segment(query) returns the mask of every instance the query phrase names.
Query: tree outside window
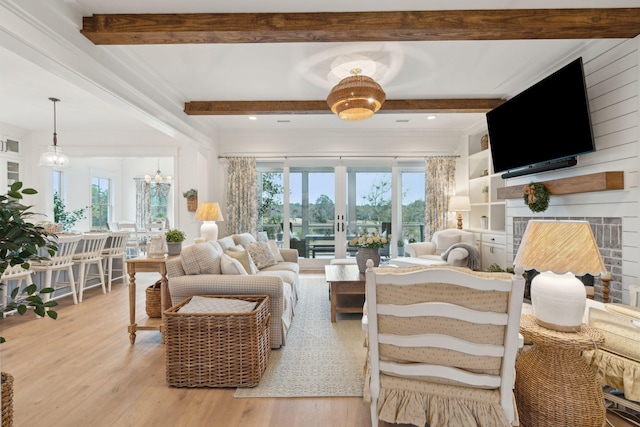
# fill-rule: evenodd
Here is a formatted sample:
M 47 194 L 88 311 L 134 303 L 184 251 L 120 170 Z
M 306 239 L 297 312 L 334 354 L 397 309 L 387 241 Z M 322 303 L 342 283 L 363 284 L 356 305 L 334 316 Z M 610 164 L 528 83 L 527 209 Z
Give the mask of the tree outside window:
M 108 228 L 107 224 L 110 220 L 110 196 L 111 180 L 106 178 L 92 177 L 92 199 L 91 212 L 92 230 L 107 230 Z

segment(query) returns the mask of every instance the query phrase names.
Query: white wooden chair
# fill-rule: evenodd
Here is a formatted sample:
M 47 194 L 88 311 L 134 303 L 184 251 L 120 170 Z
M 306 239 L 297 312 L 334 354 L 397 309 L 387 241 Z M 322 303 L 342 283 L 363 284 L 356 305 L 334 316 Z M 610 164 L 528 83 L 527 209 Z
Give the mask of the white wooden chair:
M 365 383 L 364 397 L 371 402 L 372 425 L 377 427 L 379 419 L 391 423 L 406 423 L 421 426 L 428 422 L 432 427 L 449 426 L 508 426 L 518 421 L 513 394 L 516 355 L 518 350 L 519 325 L 525 279 L 508 274 L 482 273 L 458 267 L 446 266 L 372 269 L 370 265 L 366 272 L 366 303 L 368 314 L 368 337 L 370 378 Z
M 32 262 L 31 267 L 34 272 L 45 272 L 45 277 L 43 287 L 45 288 L 50 287 L 55 289 L 59 288 L 58 284 L 67 284 L 70 288 L 70 293 L 73 297 L 74 305 L 78 303 L 73 270 L 73 256 L 79 243 L 83 236 L 80 234 L 59 234 L 57 238 L 58 249 L 54 255 L 49 257 L 49 260 Z M 66 271 L 67 275 L 67 281 L 63 282 L 59 280 L 61 271 Z M 43 301 L 48 302 L 51 298 L 51 294 L 44 294 Z M 56 295 L 55 299 L 68 295 L 69 293 L 62 295 Z M 55 280 L 53 280 L 53 272 L 56 272 Z
M 118 222 L 118 231 L 125 231 L 129 232 L 129 237 L 127 241 L 126 248 L 126 257 L 131 258 L 136 257 L 140 255 L 142 251 L 142 245 L 141 241 L 145 233 L 140 232 L 136 224 L 131 222 Z
M 117 231 L 110 233 L 110 241 L 108 247 L 105 247 L 102 252 L 102 256 L 105 264 L 103 267 L 106 271 L 107 289 L 109 293 L 111 290 L 111 284 L 113 280 L 120 279 L 126 280 L 125 279 L 127 275 L 126 266 L 126 248 L 130 233 L 127 231 Z M 114 269 L 121 273 L 118 277 L 113 277 L 114 268 L 113 265 L 115 259 L 120 259 L 122 264 L 121 269 Z
M 20 288 L 24 281 L 25 287 L 33 284 L 32 277 L 33 271 L 31 268 L 25 269 L 20 265 L 16 265 L 6 269 L 0 278 L 1 287 L 0 296 L 2 303 L 2 307 L 6 307 L 8 302 L 9 286 L 12 282 L 16 282 L 10 289 Z M 6 317 L 6 315 L 14 313 L 15 311 L 9 312 L 1 312 L 2 317 Z
M 78 266 L 78 301 L 82 303 L 84 290 L 90 288 L 100 285 L 104 294 L 106 293 L 105 278 L 104 270 L 102 265 L 103 259 L 102 253 L 110 233 L 101 233 L 91 232 L 89 233 L 83 233 L 82 244 L 82 248 L 73 257 L 74 264 Z M 91 286 L 87 286 L 87 281 L 95 277 L 100 281 L 96 284 Z M 98 270 L 98 274 L 90 274 L 91 267 L 95 265 Z

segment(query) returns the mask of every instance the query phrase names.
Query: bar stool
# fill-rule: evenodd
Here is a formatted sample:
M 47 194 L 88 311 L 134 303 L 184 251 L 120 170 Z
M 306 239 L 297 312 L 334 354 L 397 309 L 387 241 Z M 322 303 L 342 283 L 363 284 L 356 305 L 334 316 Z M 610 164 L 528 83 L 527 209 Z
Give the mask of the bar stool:
M 106 265 L 106 272 L 109 293 L 111 290 L 111 282 L 116 279 L 122 279 L 124 280 L 127 274 L 126 267 L 126 252 L 127 242 L 130 235 L 130 231 L 118 231 L 110 233 L 110 244 L 102 250 L 102 256 Z M 120 259 L 122 263 L 121 269 L 114 269 L 122 273 L 121 276 L 113 277 L 113 270 L 114 272 L 113 263 L 114 259 Z
M 0 282 L 2 283 L 0 294 L 1 302 L 3 307 L 6 307 L 8 302 L 8 288 L 9 282 L 14 281 L 16 282 L 15 287 L 19 289 L 22 285 L 23 280 L 25 283 L 25 288 L 33 284 L 32 277 L 33 271 L 31 268 L 25 269 L 20 265 L 16 265 L 6 269 L 0 278 Z M 15 313 L 15 309 L 9 312 L 2 312 L 2 317 L 5 317 L 9 314 Z
M 102 233 L 91 232 L 83 234 L 82 238 L 83 242 L 82 247 L 73 257 L 74 264 L 78 266 L 78 301 L 82 302 L 85 288 L 90 288 L 101 285 L 103 294 L 106 293 L 106 289 L 104 277 L 104 271 L 102 263 L 103 259 L 102 253 L 109 235 L 108 233 Z M 86 285 L 87 281 L 93 278 L 98 278 L 100 283 L 87 287 Z M 90 275 L 91 266 L 95 265 L 98 270 L 98 274 Z
M 47 260 L 32 262 L 31 269 L 35 272 L 45 272 L 45 278 L 43 287 L 57 289 L 58 283 L 68 283 L 71 290 L 71 294 L 73 298 L 74 304 L 78 303 L 74 278 L 73 269 L 73 256 L 82 237 L 82 234 L 58 234 L 57 241 L 58 248 L 55 254 Z M 69 282 L 60 282 L 59 279 L 60 272 L 66 270 L 68 276 Z M 51 299 L 51 294 L 48 293 L 42 298 L 45 303 Z M 52 280 L 52 274 L 55 270 L 56 274 L 55 281 Z M 58 298 L 69 294 L 64 294 L 56 297 Z

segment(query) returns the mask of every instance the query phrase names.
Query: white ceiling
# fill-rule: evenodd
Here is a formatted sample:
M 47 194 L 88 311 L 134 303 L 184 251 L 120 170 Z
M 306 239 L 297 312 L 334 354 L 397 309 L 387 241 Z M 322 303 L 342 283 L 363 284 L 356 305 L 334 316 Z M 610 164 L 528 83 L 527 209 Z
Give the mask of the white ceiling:
M 620 41 L 564 40 L 420 42 L 315 43 L 95 46 L 80 34 L 81 18 L 96 13 L 279 12 L 320 12 L 459 9 L 479 9 L 477 0 L 396 1 L 366 0 L 341 1 L 239 0 L 232 2 L 214 2 L 206 0 L 7 0 L 0 7 L 0 122 L 26 130 L 52 130 L 53 108 L 49 96 L 62 99 L 57 106 L 58 133 L 77 130 L 146 130 L 151 126 L 169 134 L 181 133 L 200 140 L 215 129 L 251 128 L 260 129 L 308 129 L 318 131 L 329 129 L 465 129 L 485 119 L 483 114 L 439 114 L 436 120 L 426 120 L 426 114 L 381 114 L 360 122 L 344 122 L 332 115 L 269 115 L 250 122 L 246 116 L 187 116 L 182 111 L 186 101 L 239 100 L 324 100 L 332 86 L 343 76 L 331 75 L 332 66 L 365 56 L 372 59 L 367 65 L 390 99 L 469 98 L 498 98 L 511 96 L 568 62 L 594 43 L 616 44 Z M 481 8 L 638 7 L 638 0 L 561 0 L 547 1 L 485 0 Z

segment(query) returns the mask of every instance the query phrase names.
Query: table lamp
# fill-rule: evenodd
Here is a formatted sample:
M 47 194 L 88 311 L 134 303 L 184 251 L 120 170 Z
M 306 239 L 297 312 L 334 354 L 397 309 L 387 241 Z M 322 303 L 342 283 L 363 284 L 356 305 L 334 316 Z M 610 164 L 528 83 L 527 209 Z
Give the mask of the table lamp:
M 217 240 L 218 232 L 218 227 L 215 221 L 223 221 L 223 217 L 218 202 L 204 202 L 199 205 L 195 214 L 195 220 L 203 221 L 201 228 L 201 237 L 206 240 Z
M 530 220 L 524 234 L 514 262 L 514 266 L 529 270 L 534 269 L 540 272 L 531 282 L 531 301 L 536 323 L 549 329 L 565 332 L 575 332 L 580 330 L 586 303 L 586 292 L 584 284 L 576 277 L 588 274 L 595 276 L 605 273 L 605 267 L 589 223 L 585 221 L 558 221 Z
M 471 210 L 470 204 L 470 200 L 469 196 L 451 196 L 449 200 L 449 206 L 448 210 L 451 212 L 457 212 L 457 228 L 462 229 L 463 222 L 461 212 L 466 212 Z

